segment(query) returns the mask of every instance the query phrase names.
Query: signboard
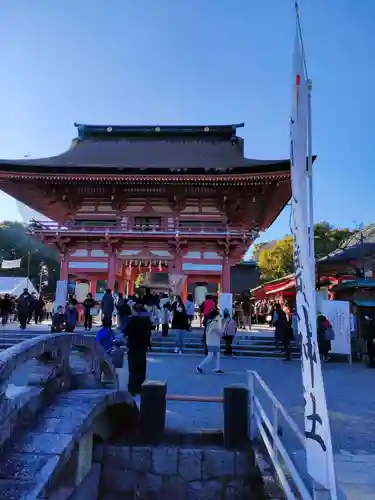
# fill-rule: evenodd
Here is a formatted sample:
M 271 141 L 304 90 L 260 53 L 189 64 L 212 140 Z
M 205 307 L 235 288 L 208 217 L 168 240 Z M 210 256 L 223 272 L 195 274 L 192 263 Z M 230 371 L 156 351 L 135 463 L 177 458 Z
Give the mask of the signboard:
M 328 291 L 326 290 L 321 290 L 316 292 L 316 310 L 318 315 L 322 313 L 322 302 L 325 300 L 329 301 L 328 300 Z
M 221 315 L 223 316 L 224 311 L 226 308 L 229 312 L 231 317 L 232 317 L 233 311 L 233 294 L 231 293 L 220 293 L 219 296 L 219 307 Z
M 68 290 L 68 281 L 66 280 L 58 280 L 56 284 L 56 290 L 54 306 L 54 312 L 56 312 L 58 307 L 62 306 L 64 310 L 66 305 Z
M 350 307 L 349 302 L 345 301 L 327 300 L 323 300 L 321 306 L 321 312 L 329 321 L 335 334 L 335 340 L 331 341 L 331 353 L 351 355 L 350 318 Z
M 89 284 L 87 283 L 79 283 L 76 285 L 76 289 L 75 292 L 76 298 L 79 303 L 83 303 L 89 291 Z

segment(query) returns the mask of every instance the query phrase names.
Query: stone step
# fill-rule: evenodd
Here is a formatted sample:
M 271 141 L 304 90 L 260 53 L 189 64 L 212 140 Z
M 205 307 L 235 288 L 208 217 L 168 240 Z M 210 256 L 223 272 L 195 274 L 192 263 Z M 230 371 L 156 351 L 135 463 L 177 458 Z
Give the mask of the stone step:
M 241 351 L 234 348 L 233 351 L 234 355 L 238 357 L 259 357 L 270 358 L 283 359 L 284 355 L 280 352 L 275 350 L 271 351 L 243 350 Z M 152 353 L 163 354 L 174 354 L 174 347 L 158 347 L 152 346 Z M 204 355 L 203 348 L 196 348 L 186 347 L 184 350 L 184 354 Z M 292 354 L 293 359 L 298 359 L 299 357 L 298 353 L 294 352 Z

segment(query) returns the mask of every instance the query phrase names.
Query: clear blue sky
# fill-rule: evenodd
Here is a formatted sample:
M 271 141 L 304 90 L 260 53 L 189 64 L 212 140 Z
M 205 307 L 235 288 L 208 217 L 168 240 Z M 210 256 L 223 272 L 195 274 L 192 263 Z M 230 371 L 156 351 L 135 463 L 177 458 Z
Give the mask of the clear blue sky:
M 72 122 L 116 124 L 193 124 L 245 122 L 246 153 L 248 157 L 267 159 L 286 158 L 289 154 L 289 122 L 291 95 L 291 67 L 294 32 L 293 0 L 0 0 L 0 158 L 18 158 L 28 154 L 34 157 L 57 154 L 66 149 L 75 133 Z M 315 204 L 317 220 L 326 220 L 339 227 L 374 221 L 375 139 L 375 65 L 372 58 L 375 45 L 375 0 L 299 0 L 309 72 L 313 82 L 314 151 L 319 155 L 315 167 Z M 0 219 L 20 219 L 15 201 L 0 193 Z M 280 237 L 288 231 L 288 213 L 284 213 L 262 239 Z

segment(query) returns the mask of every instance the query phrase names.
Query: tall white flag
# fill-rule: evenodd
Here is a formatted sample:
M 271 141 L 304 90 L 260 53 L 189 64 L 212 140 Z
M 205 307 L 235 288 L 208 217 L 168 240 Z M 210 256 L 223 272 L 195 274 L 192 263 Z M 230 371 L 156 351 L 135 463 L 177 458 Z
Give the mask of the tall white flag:
M 302 348 L 302 373 L 304 392 L 305 406 L 304 410 L 307 464 L 309 474 L 317 483 L 331 491 L 331 498 L 336 500 L 336 491 L 330 428 L 317 340 L 315 284 L 315 270 L 311 263 L 311 257 L 309 249 L 309 203 L 307 161 L 307 136 L 309 107 L 308 98 L 308 87 L 304 69 L 303 53 L 298 30 L 297 31 L 294 53 L 293 70 L 293 103 L 291 121 L 291 167 L 292 189 L 292 228 L 294 248 L 294 258 L 296 281 L 296 300 L 298 319 L 298 331 L 300 336 Z
M 12 260 L 2 260 L 1 264 L 1 268 L 4 269 L 9 269 L 20 268 L 21 266 L 21 260 L 23 259 L 16 259 Z

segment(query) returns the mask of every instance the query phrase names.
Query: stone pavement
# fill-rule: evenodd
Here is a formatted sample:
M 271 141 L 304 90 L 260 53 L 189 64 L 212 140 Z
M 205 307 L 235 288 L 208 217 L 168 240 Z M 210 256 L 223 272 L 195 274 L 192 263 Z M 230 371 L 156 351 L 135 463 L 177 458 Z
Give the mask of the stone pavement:
M 375 394 L 372 390 L 375 378 L 375 370 L 370 370 L 362 365 L 335 364 L 324 364 L 324 378 L 330 418 L 337 476 L 341 487 L 347 495 L 348 500 L 370 500 L 375 498 Z M 195 366 L 202 357 L 186 356 L 172 356 L 150 355 L 148 359 L 148 379 L 167 380 L 169 394 L 208 395 L 217 396 L 222 394 L 222 390 L 225 385 L 236 383 L 246 383 L 246 370 L 253 370 L 257 371 L 301 428 L 303 424 L 303 404 L 300 362 L 294 361 L 288 364 L 278 360 L 254 359 L 223 359 L 222 363 L 223 375 L 206 374 L 200 375 L 195 372 Z M 213 403 L 196 403 L 168 402 L 167 425 L 176 428 L 213 429 L 223 427 L 223 414 L 220 406 Z M 126 384 L 127 372 L 126 362 L 120 377 L 120 385 Z M 289 449 L 294 450 L 294 444 L 291 439 Z M 289 436 L 285 435 L 284 442 Z

